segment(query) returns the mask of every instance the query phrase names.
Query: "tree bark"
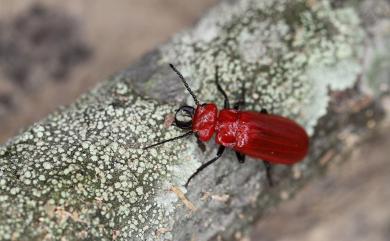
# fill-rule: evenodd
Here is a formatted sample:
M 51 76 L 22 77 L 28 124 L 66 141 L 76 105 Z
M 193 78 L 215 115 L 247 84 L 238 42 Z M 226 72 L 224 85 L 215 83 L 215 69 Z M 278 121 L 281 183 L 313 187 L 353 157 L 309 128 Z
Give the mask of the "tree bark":
M 253 222 L 269 209 L 292 196 L 313 177 L 323 173 L 332 161 L 341 159 L 370 133 L 383 119 L 385 111 L 381 99 L 388 92 L 390 59 L 389 50 L 390 4 L 384 0 L 348 1 L 319 1 L 314 0 L 272 1 L 241 0 L 221 2 L 207 13 L 194 27 L 175 36 L 167 43 L 83 96 L 71 106 L 61 109 L 29 128 L 0 148 L 0 240 L 7 240 L 212 240 L 240 240 L 248 233 Z M 223 101 L 214 84 L 215 67 L 220 66 L 221 82 L 231 100 L 238 100 L 243 81 L 246 89 L 247 109 L 258 111 L 265 107 L 269 112 L 292 118 L 305 127 L 311 138 L 309 155 L 304 161 L 291 167 L 279 165 L 274 168 L 275 187 L 267 187 L 263 166 L 260 161 L 248 158 L 244 164 L 237 163 L 233 152 L 227 152 L 218 162 L 206 169 L 192 181 L 187 190 L 182 186 L 201 163 L 212 158 L 217 151 L 213 142 L 207 143 L 205 152 L 200 151 L 194 136 L 144 151 L 141 147 L 182 134 L 178 129 L 166 125 L 175 109 L 184 102 L 194 104 L 176 75 L 168 68 L 168 63 L 174 63 L 183 74 L 201 102 L 216 102 L 221 108 Z

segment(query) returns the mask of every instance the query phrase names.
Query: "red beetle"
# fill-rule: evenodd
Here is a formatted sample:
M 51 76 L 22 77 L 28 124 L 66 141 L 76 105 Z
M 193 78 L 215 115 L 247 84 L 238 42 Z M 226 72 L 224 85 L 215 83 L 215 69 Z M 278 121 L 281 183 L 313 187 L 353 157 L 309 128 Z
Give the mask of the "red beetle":
M 240 163 L 245 162 L 245 155 L 262 160 L 266 168 L 268 182 L 272 187 L 271 168 L 271 164 L 284 164 L 289 165 L 298 162 L 304 158 L 308 152 L 309 140 L 308 136 L 304 129 L 295 122 L 291 120 L 281 116 L 270 114 L 264 109 L 260 112 L 248 111 L 243 111 L 239 110 L 241 106 L 245 104 L 244 97 L 245 95 L 243 87 L 241 100 L 235 104 L 233 108 L 230 108 L 228 98 L 226 94 L 219 83 L 218 68 L 216 68 L 215 77 L 216 84 L 218 89 L 224 97 L 224 109 L 218 112 L 217 106 L 213 103 L 200 104 L 197 98 L 188 85 L 181 73 L 170 63 L 170 66 L 178 75 L 193 98 L 196 104 L 196 108 L 186 105 L 181 107 L 176 111 L 174 125 L 185 130 L 191 130 L 183 135 L 167 140 L 160 142 L 144 148 L 145 149 L 195 134 L 199 142 L 206 142 L 210 140 L 215 133 L 215 142 L 220 145 L 218 149 L 216 157 L 200 166 L 197 170 L 188 180 L 185 186 L 201 171 L 221 157 L 226 147 L 233 149 L 236 153 L 237 158 Z M 187 121 L 183 121 L 178 118 L 179 113 L 191 119 Z

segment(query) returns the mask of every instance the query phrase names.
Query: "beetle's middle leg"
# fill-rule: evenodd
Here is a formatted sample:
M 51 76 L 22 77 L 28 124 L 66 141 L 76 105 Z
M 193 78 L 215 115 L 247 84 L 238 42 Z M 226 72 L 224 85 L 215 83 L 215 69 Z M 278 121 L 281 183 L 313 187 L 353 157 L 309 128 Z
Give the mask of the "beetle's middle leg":
M 236 156 L 239 163 L 244 163 L 245 161 L 245 155 L 236 151 L 235 154 L 236 152 Z
M 245 83 L 246 82 L 242 81 L 241 91 L 241 95 L 238 101 L 235 103 L 233 108 L 237 110 L 242 109 L 244 106 L 245 108 L 245 94 L 246 92 L 245 87 Z
M 242 82 L 241 93 L 241 95 L 238 101 L 234 104 L 233 108 L 237 110 L 242 109 L 244 108 L 246 104 L 245 97 L 246 91 L 245 86 L 245 82 Z M 260 112 L 264 114 L 268 114 L 268 111 L 264 108 L 262 108 Z
M 224 96 L 224 108 L 226 109 L 230 107 L 229 101 L 228 97 L 226 93 L 221 86 L 219 82 L 219 75 L 218 68 L 219 70 L 218 66 L 216 66 L 215 71 L 215 80 L 217 87 L 218 91 Z

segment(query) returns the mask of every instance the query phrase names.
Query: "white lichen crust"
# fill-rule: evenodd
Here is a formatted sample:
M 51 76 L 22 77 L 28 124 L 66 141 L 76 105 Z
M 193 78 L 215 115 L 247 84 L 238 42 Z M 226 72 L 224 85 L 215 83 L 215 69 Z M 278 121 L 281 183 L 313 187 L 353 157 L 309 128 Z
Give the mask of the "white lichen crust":
M 144 151 L 142 147 L 163 139 L 174 137 L 182 133 L 173 127 L 165 128 L 163 124 L 166 116 L 174 111 L 177 105 L 163 105 L 151 99 L 140 97 L 131 85 L 132 81 L 144 81 L 148 80 L 130 80 L 124 72 L 84 96 L 76 103 L 51 115 L 45 120 L 36 124 L 0 148 L 0 240 L 191 240 L 192 228 L 203 231 L 205 240 L 213 236 L 217 227 L 207 232 L 209 225 L 218 224 L 222 233 L 226 227 L 239 225 L 240 212 L 250 205 L 266 206 L 270 202 L 266 195 L 262 200 L 264 176 L 257 163 L 249 163 L 245 168 L 233 162 L 225 162 L 225 167 L 219 173 L 224 179 L 225 198 L 215 200 L 227 200 L 232 210 L 223 217 L 213 217 L 211 209 L 220 207 L 216 203 L 207 204 L 196 195 L 195 200 L 201 214 L 189 221 L 177 211 L 176 196 L 168 190 L 173 186 L 182 186 L 201 162 L 195 140 L 191 138 Z M 195 28 L 177 35 L 172 41 L 161 48 L 159 65 L 166 67 L 167 62 L 175 62 L 203 102 L 217 102 L 221 107 L 222 99 L 214 84 L 215 65 L 220 66 L 222 84 L 232 99 L 238 99 L 241 89 L 241 83 L 245 82 L 247 109 L 258 110 L 265 108 L 271 112 L 293 118 L 300 123 L 312 134 L 319 118 L 326 114 L 329 88 L 340 90 L 350 87 L 354 84 L 361 70 L 362 45 L 364 34 L 357 15 L 352 8 L 333 9 L 328 1 L 284 0 L 243 0 L 232 2 L 223 2 L 209 12 Z M 238 174 L 233 182 L 230 178 L 234 166 Z M 189 227 L 175 232 L 180 225 Z M 212 180 L 215 176 L 207 176 L 203 180 Z
M 0 240 L 30 240 L 34 239 L 57 240 L 64 236 L 68 240 L 80 240 L 84 238 L 95 240 L 111 240 L 114 232 L 118 239 L 131 240 L 154 240 L 145 236 L 153 237 L 156 230 L 166 227 L 170 221 L 167 217 L 172 211 L 168 204 L 176 200 L 174 195 L 169 192 L 169 188 L 161 189 L 162 185 L 182 185 L 195 167 L 191 167 L 191 158 L 180 154 L 180 150 L 186 147 L 186 142 L 167 144 L 165 149 L 144 151 L 141 147 L 152 143 L 161 138 L 169 138 L 180 133 L 173 128 L 165 129 L 162 125 L 165 115 L 172 112 L 172 106 L 159 105 L 154 101 L 136 97 L 124 79 L 118 78 L 83 97 L 75 104 L 66 110 L 52 114 L 49 118 L 33 126 L 0 149 L 0 165 L 2 170 L 0 180 Z M 180 165 L 185 162 L 188 172 Z M 154 200 L 163 197 L 161 201 Z

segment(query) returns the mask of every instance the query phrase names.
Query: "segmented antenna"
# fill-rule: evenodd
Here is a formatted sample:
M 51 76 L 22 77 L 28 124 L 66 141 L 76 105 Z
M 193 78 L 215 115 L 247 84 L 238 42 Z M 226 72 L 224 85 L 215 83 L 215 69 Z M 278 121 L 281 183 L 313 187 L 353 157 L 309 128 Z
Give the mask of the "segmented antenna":
M 170 139 L 164 140 L 159 142 L 143 148 L 144 150 L 160 145 L 165 144 L 165 143 L 177 140 L 191 135 L 195 132 L 192 131 L 190 131 L 184 134 Z
M 193 98 L 195 103 L 197 104 L 195 105 L 200 105 L 200 104 L 196 96 L 191 89 L 181 73 L 172 65 L 174 64 L 169 64 L 169 65 L 178 76 L 179 76 L 183 83 L 185 87 Z

